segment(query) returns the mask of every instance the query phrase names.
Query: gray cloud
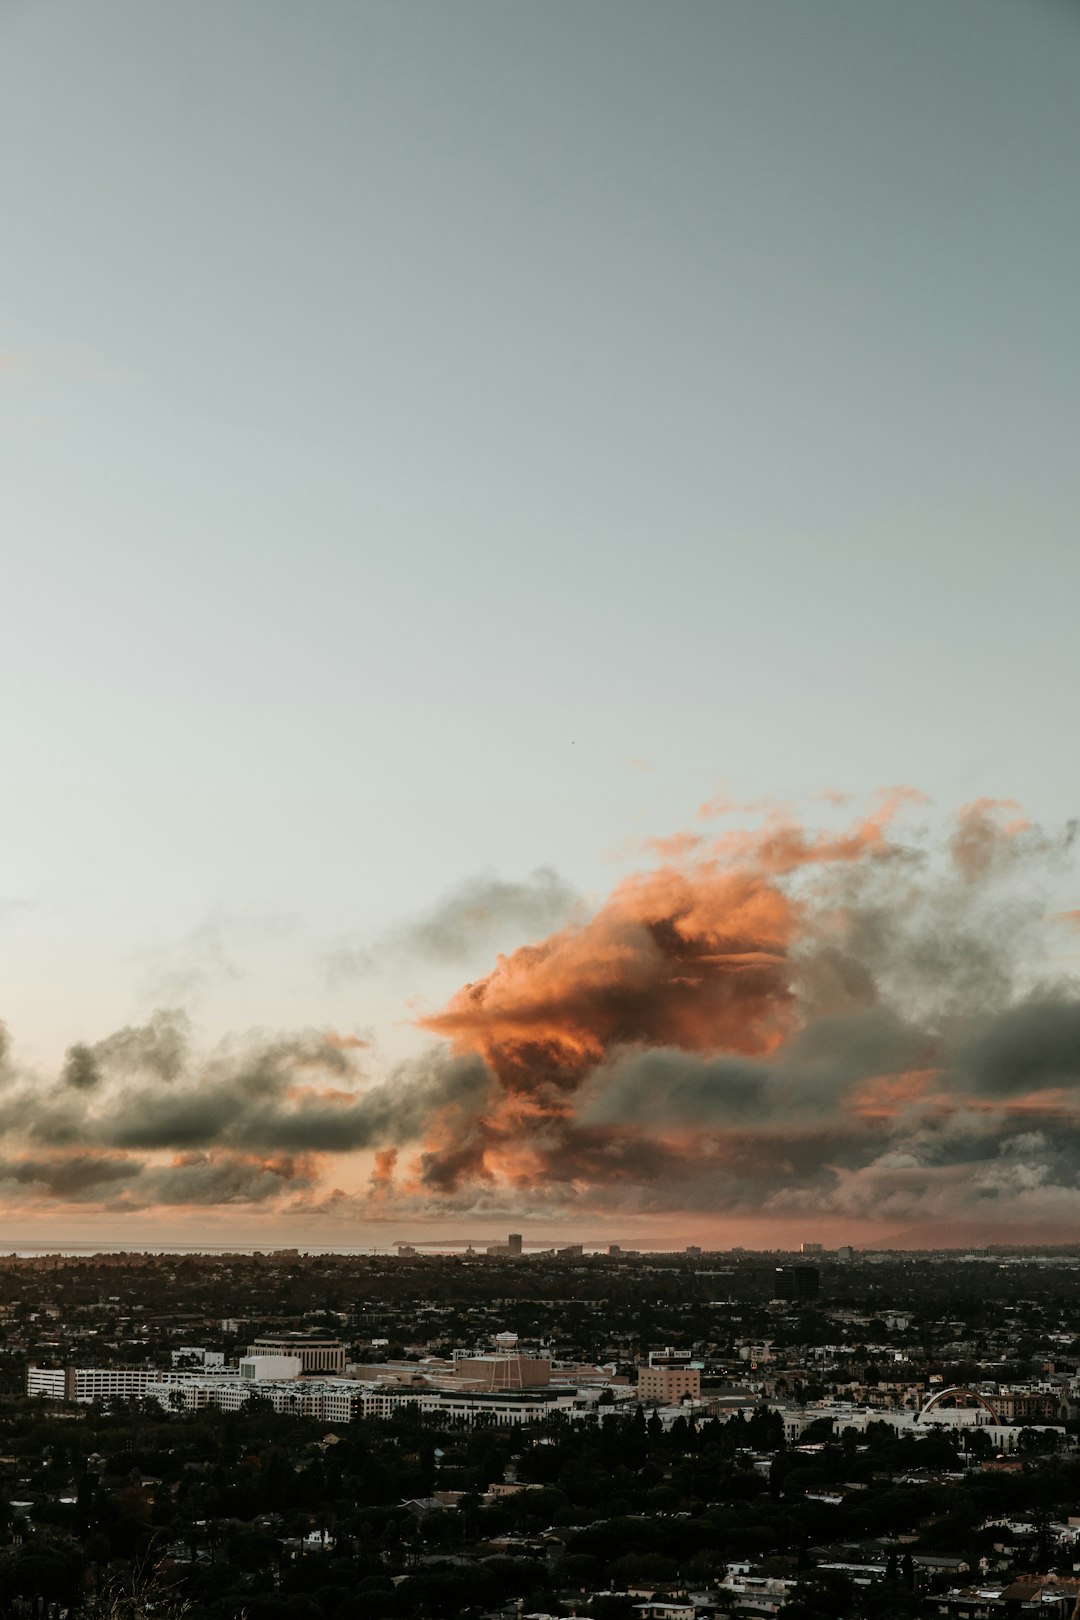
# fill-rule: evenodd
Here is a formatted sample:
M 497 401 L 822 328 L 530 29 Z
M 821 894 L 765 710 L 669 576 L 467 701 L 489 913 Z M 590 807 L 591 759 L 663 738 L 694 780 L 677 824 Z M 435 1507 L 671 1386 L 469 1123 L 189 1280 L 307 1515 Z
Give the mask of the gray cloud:
M 202 1160 L 208 1152 L 275 1157 L 282 1165 L 291 1156 L 338 1154 L 415 1141 L 440 1111 L 453 1118 L 481 1109 L 491 1081 L 481 1059 L 434 1054 L 400 1066 L 381 1082 L 370 1084 L 362 1068 L 363 1043 L 337 1040 L 315 1030 L 285 1037 L 254 1036 L 230 1040 L 200 1061 L 193 1056 L 186 1021 L 160 1012 L 144 1028 L 126 1028 L 92 1046 L 78 1045 L 70 1050 L 56 1087 L 29 1086 L 6 1094 L 0 1113 L 0 1131 L 44 1148 L 64 1150 L 86 1146 L 106 1154 L 168 1152 L 186 1155 L 197 1168 L 188 1179 L 205 1185 L 211 1180 Z M 119 1078 L 134 1069 L 144 1078 L 125 1085 Z
M 54 1198 L 77 1201 L 95 1201 L 139 1176 L 143 1168 L 140 1162 L 121 1157 L 101 1157 L 83 1154 L 0 1160 L 0 1182 L 41 1191 Z
M 1048 1088 L 1080 1088 L 1080 1002 L 1064 990 L 1056 995 L 1037 993 L 1005 1011 L 977 1033 L 962 1048 L 958 1058 L 975 1091 L 995 1098 Z
M 405 948 L 430 959 L 451 963 L 466 959 L 475 947 L 488 944 L 497 933 L 510 929 L 517 935 L 545 933 L 565 922 L 580 901 L 551 867 L 539 867 L 523 882 L 503 880 L 493 873 L 483 873 L 466 880 L 442 898 L 430 911 L 402 929 L 400 936 Z
M 169 1083 L 180 1076 L 187 1060 L 191 1031 L 188 1016 L 180 1009 L 163 1009 L 154 1012 L 144 1026 L 126 1026 L 100 1042 L 93 1048 L 94 1057 L 101 1068 L 119 1073 L 148 1072 Z
M 280 1197 L 284 1193 L 308 1189 L 316 1178 L 311 1165 L 288 1157 L 276 1160 L 261 1160 L 201 1153 L 184 1155 L 167 1167 L 151 1170 L 143 1176 L 135 1195 L 141 1207 L 202 1205 L 206 1206 L 260 1203 Z
M 315 1172 L 310 1162 L 292 1157 L 264 1159 L 231 1154 L 190 1153 L 176 1156 L 169 1164 L 156 1166 L 126 1155 L 54 1154 L 43 1156 L 0 1160 L 0 1184 L 14 1191 L 60 1202 L 102 1204 L 118 1213 L 167 1206 L 261 1203 L 288 1193 L 304 1192 L 314 1184 Z
M 625 1124 L 704 1128 L 790 1123 L 797 1119 L 811 1124 L 845 1106 L 856 1086 L 878 1075 L 898 1073 L 924 1065 L 933 1052 L 924 1033 L 907 1027 L 893 1010 L 876 1005 L 821 1018 L 801 1029 L 771 1061 L 725 1055 L 710 1057 L 671 1048 L 631 1048 L 615 1053 L 608 1062 L 594 1070 L 578 1094 L 577 1118 L 588 1124 Z
M 67 1052 L 62 1072 L 62 1084 L 76 1090 L 91 1090 L 110 1074 L 149 1073 L 162 1080 L 171 1081 L 182 1072 L 187 1057 L 190 1034 L 189 1022 L 183 1011 L 166 1009 L 155 1012 L 146 1025 L 125 1027 L 93 1045 L 82 1042 L 74 1044 Z
M 143 952 L 143 977 L 138 993 L 147 1000 L 189 1005 L 198 1001 L 217 985 L 239 980 L 244 976 L 226 943 L 226 925 L 229 920 L 220 913 L 214 913 L 173 946 Z
M 62 1084 L 77 1090 L 89 1090 L 97 1085 L 101 1077 L 101 1072 L 93 1049 L 84 1043 L 77 1043 L 68 1049 L 62 1072 Z
M 331 981 L 339 983 L 378 971 L 388 960 L 425 960 L 450 964 L 467 962 L 477 949 L 497 943 L 504 937 L 545 933 L 565 923 L 581 905 L 579 898 L 551 867 L 539 867 L 524 881 L 504 880 L 491 871 L 471 876 L 443 896 L 428 911 L 387 931 L 372 946 L 342 944 L 326 960 Z

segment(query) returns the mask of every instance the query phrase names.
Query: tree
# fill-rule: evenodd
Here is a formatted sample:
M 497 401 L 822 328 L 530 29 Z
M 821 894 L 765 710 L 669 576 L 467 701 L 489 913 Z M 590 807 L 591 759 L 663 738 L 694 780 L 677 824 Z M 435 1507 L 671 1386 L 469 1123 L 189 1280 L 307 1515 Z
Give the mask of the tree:
M 792 1599 L 784 1608 L 784 1620 L 847 1620 L 854 1612 L 854 1586 L 847 1575 L 837 1570 L 815 1570 L 799 1580 Z

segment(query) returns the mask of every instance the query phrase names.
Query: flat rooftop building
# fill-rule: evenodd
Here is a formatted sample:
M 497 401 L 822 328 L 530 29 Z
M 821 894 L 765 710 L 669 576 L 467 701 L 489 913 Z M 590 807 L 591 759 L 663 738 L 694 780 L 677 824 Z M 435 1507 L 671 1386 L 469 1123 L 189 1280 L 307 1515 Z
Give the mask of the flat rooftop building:
M 346 1347 L 338 1340 L 299 1334 L 268 1335 L 257 1338 L 247 1349 L 247 1357 L 285 1356 L 299 1358 L 303 1374 L 318 1373 L 343 1374 L 346 1363 Z
M 676 1363 L 652 1364 L 638 1369 L 637 1399 L 641 1402 L 656 1402 L 663 1405 L 675 1405 L 687 1397 L 695 1399 L 700 1398 L 700 1367 L 681 1361 Z

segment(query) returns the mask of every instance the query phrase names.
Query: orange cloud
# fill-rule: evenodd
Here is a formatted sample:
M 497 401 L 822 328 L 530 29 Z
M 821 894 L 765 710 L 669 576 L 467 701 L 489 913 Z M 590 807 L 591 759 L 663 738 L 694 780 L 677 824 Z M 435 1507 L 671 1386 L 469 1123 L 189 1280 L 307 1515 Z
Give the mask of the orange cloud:
M 785 972 L 786 949 L 795 927 L 792 903 L 776 888 L 755 874 L 704 863 L 690 872 L 669 867 L 624 881 L 592 921 L 562 930 L 543 942 L 501 957 L 490 976 L 457 992 L 442 1012 L 420 1020 L 421 1026 L 452 1041 L 456 1049 L 483 1054 L 501 1080 L 514 1089 L 529 1090 L 538 1076 L 553 1084 L 570 1084 L 611 1046 L 636 1041 L 710 1051 L 725 1049 L 754 1052 L 767 1050 L 785 1025 L 790 1001 Z
M 813 836 L 778 815 L 757 831 L 734 833 L 717 843 L 713 857 L 677 867 L 670 864 L 621 882 L 595 917 L 502 957 L 487 977 L 460 989 L 440 1012 L 419 1019 L 420 1026 L 450 1041 L 456 1053 L 481 1057 L 499 1085 L 488 1108 L 471 1117 L 464 1135 L 443 1120 L 430 1132 L 421 1170 L 428 1181 L 454 1185 L 460 1176 L 497 1176 L 515 1182 L 540 1175 L 545 1131 L 565 1139 L 579 1085 L 611 1053 L 627 1047 L 666 1048 L 707 1056 L 726 1052 L 762 1058 L 791 1037 L 799 1021 L 789 953 L 801 930 L 801 906 L 785 890 L 780 880 L 804 865 L 883 858 L 893 852 L 885 832 L 901 807 L 919 798 L 909 789 L 894 789 L 846 834 Z M 700 839 L 683 833 L 653 846 L 680 856 L 695 849 Z M 587 1158 L 591 1144 L 575 1125 L 575 1149 Z M 609 1154 L 606 1175 L 616 1173 Z
M 740 807 L 725 793 L 721 792 L 712 798 L 703 802 L 698 808 L 696 814 L 701 819 L 710 819 L 719 818 Z
M 725 835 L 713 845 L 713 853 L 724 860 L 741 860 L 775 876 L 783 876 L 803 866 L 855 862 L 869 856 L 887 854 L 890 849 L 886 833 L 899 812 L 906 806 L 926 802 L 917 790 L 898 786 L 883 792 L 875 809 L 845 833 L 836 834 L 825 832 L 812 835 L 780 811 L 773 812 L 760 829 L 734 831 Z
M 878 1075 L 864 1082 L 853 1090 L 848 1105 L 852 1113 L 862 1118 L 878 1120 L 891 1120 L 902 1110 L 927 1100 L 940 1080 L 940 1072 L 934 1069 L 904 1071 L 895 1075 Z
M 398 1158 L 398 1151 L 395 1147 L 377 1150 L 374 1155 L 374 1165 L 369 1180 L 369 1193 L 374 1203 L 385 1202 L 391 1190 Z
M 698 850 L 704 845 L 703 836 L 686 831 L 681 831 L 666 837 L 654 837 L 643 840 L 641 848 L 665 860 L 678 861 Z
M 970 881 L 984 874 L 1006 853 L 1011 841 L 1030 829 L 1030 823 L 1018 814 L 1005 822 L 1002 818 L 1004 812 L 1020 810 L 1014 800 L 982 798 L 962 807 L 957 813 L 957 825 L 949 846 L 954 863 L 964 878 Z

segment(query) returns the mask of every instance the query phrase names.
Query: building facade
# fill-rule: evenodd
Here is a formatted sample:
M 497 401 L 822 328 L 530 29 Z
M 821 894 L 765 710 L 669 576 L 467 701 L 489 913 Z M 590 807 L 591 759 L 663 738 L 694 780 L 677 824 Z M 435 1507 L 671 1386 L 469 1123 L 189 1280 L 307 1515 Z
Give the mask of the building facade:
M 298 1357 L 304 1374 L 321 1373 L 343 1375 L 346 1364 L 346 1348 L 339 1340 L 314 1338 L 303 1334 L 285 1334 L 260 1337 L 247 1348 L 247 1357 L 276 1356 Z

